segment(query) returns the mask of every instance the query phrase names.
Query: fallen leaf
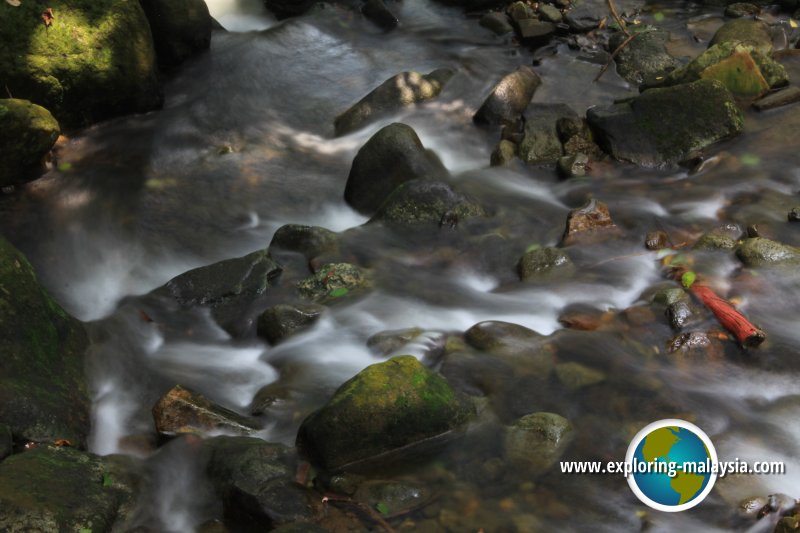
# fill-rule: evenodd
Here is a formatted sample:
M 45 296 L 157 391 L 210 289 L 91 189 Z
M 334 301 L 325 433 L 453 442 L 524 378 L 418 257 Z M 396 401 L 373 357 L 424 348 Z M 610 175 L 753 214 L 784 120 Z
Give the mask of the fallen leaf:
M 798 28 L 798 24 L 795 20 L 790 18 L 789 21 L 790 27 L 794 29 Z M 10 2 L 11 4 L 10 0 L 6 0 Z
M 48 29 L 52 25 L 54 18 L 54 14 L 52 8 L 47 8 L 41 15 L 44 24 Z
M 65 439 L 57 439 L 54 441 L 54 445 L 58 447 L 73 447 L 73 445 L 69 440 Z
M 21 5 L 21 1 L 19 0 L 6 0 L 6 3 L 14 7 L 18 7 Z

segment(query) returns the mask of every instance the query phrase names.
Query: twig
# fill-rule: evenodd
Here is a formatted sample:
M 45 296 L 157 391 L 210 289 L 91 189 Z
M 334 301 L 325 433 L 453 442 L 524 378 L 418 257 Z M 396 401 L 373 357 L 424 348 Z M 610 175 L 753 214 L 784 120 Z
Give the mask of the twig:
M 627 29 L 625 23 L 617 12 L 614 0 L 607 0 L 607 4 L 612 16 L 619 26 L 621 30 L 626 36 L 630 37 L 630 34 Z
M 9 98 L 13 99 L 13 96 L 7 85 L 4 85 L 6 92 L 7 93 Z
M 598 81 L 610 66 L 619 52 L 633 40 L 639 33 L 630 34 L 625 30 L 624 30 L 627 37 L 614 51 L 608 61 L 603 67 L 596 77 L 595 76 L 594 82 Z M 610 2 L 613 0 L 609 0 L 609 4 Z

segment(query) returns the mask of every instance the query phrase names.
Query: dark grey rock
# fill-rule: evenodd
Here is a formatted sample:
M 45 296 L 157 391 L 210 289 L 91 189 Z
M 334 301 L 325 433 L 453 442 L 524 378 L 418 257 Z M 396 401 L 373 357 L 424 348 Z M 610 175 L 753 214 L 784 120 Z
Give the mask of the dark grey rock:
M 380 28 L 386 31 L 393 29 L 398 25 L 399 21 L 395 15 L 388 8 L 383 0 L 367 0 L 361 9 L 364 16 Z
M 370 222 L 379 222 L 396 227 L 405 228 L 446 226 L 451 227 L 467 219 L 486 216 L 486 212 L 475 200 L 453 188 L 445 182 L 420 179 L 405 183 L 396 189 L 381 206 Z
M 568 106 L 564 104 L 530 104 L 524 113 L 525 121 L 524 137 L 519 146 L 519 156 L 522 161 L 529 164 L 552 163 L 558 161 L 563 155 L 563 147 L 559 137 L 557 125 L 562 118 L 577 118 L 577 114 Z
M 652 80 L 677 66 L 676 60 L 666 52 L 666 45 L 671 35 L 666 31 L 656 30 L 641 32 L 620 51 L 615 58 L 618 74 L 630 82 L 638 85 L 647 80 Z M 622 32 L 618 32 L 611 37 L 609 44 L 609 50 L 613 52 L 625 41 L 626 37 Z
M 284 304 L 279 304 L 264 311 L 257 320 L 257 334 L 271 344 L 276 344 L 310 327 L 317 322 L 327 308 L 317 304 L 300 304 L 296 305 Z
M 547 248 L 539 248 L 526 252 L 519 261 L 518 270 L 520 277 L 522 281 L 541 280 L 551 280 L 555 278 L 567 277 L 574 273 L 575 269 L 574 265 L 568 255 L 562 250 L 555 248 L 549 247 Z
M 512 27 L 506 14 L 499 12 L 488 12 L 480 20 L 479 24 L 483 27 L 491 31 L 497 35 L 505 35 L 514 31 L 513 27 Z
M 171 67 L 179 64 L 192 55 L 209 48 L 211 39 L 212 21 L 207 5 L 203 0 L 140 0 L 152 31 L 158 62 L 163 67 Z
M 494 88 L 474 116 L 474 121 L 479 124 L 510 124 L 517 120 L 528 106 L 536 90 L 541 83 L 540 79 L 531 67 L 522 66 L 513 72 L 503 77 Z
M 550 22 L 542 21 L 535 19 L 523 19 L 516 22 L 517 32 L 519 37 L 524 44 L 538 46 L 545 44 L 553 37 L 556 31 L 556 25 Z
M 538 9 L 541 19 L 548 22 L 554 23 L 558 23 L 562 21 L 563 17 L 561 11 L 557 7 L 547 4 L 541 4 Z
M 322 227 L 291 224 L 280 227 L 276 232 L 270 243 L 269 249 L 270 253 L 280 250 L 300 253 L 309 260 L 327 253 L 333 253 L 338 249 L 339 239 L 336 233 Z

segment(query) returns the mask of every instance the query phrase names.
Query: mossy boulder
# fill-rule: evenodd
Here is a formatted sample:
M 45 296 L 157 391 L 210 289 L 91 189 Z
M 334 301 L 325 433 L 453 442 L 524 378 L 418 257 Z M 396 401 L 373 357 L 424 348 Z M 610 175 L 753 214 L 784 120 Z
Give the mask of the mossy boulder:
M 800 248 L 791 246 L 762 237 L 743 239 L 736 249 L 736 255 L 745 266 L 754 267 L 769 265 L 786 264 L 796 265 L 800 262 Z
M 541 79 L 531 67 L 521 66 L 511 73 L 503 77 L 492 89 L 489 95 L 473 117 L 474 121 L 479 124 L 509 124 L 520 119 L 522 114 L 530 102 L 536 90 L 541 83 Z
M 388 79 L 335 119 L 334 123 L 336 136 L 340 136 L 355 131 L 370 122 L 396 112 L 402 108 L 434 98 L 440 93 L 444 86 L 455 73 L 450 69 L 437 69 L 425 75 L 413 71 L 400 73 Z
M 294 305 L 288 304 L 280 304 L 270 307 L 259 316 L 257 324 L 257 335 L 271 344 L 276 344 L 310 327 L 319 320 L 327 307 L 311 303 Z
M 151 29 L 158 61 L 162 67 L 170 67 L 181 63 L 193 54 L 208 49 L 211 41 L 212 20 L 207 6 L 204 0 L 139 0 L 142 6 L 149 22 Z
M 15 97 L 27 99 L 46 108 L 66 127 L 79 127 L 111 117 L 133 112 L 141 112 L 160 107 L 163 98 L 157 73 L 155 53 L 150 27 L 138 0 L 75 0 L 64 4 L 52 5 L 41 0 L 30 0 L 15 8 L 4 3 L 0 17 L 0 86 L 8 89 Z M 54 11 L 54 20 L 48 28 L 42 21 L 42 12 L 51 7 Z
M 739 134 L 744 126 L 743 116 L 731 94 L 720 81 L 710 79 L 704 79 L 689 83 L 666 88 L 650 89 L 633 99 L 605 107 L 595 107 L 588 110 L 587 119 L 599 145 L 615 158 L 650 167 L 673 165 L 685 159 L 694 152 Z
M 773 50 L 772 38 L 768 24 L 763 21 L 743 18 L 729 21 L 719 28 L 709 43 L 709 48 L 719 44 L 728 43 L 737 43 L 751 46 L 763 54 L 769 55 Z
M 373 284 L 368 272 L 360 267 L 347 263 L 329 263 L 323 265 L 315 274 L 297 284 L 298 290 L 302 296 L 319 303 L 331 303 L 344 300 L 354 296 L 362 294 L 371 288 Z
M 339 388 L 328 403 L 303 421 L 297 437 L 297 446 L 312 462 L 329 471 L 340 470 L 402 449 L 445 438 L 469 420 L 474 413 L 474 405 L 454 391 L 443 377 L 425 367 L 412 356 L 398 356 L 387 361 L 369 366 Z
M 523 255 L 518 264 L 518 273 L 522 281 L 539 280 L 549 280 L 559 277 L 565 277 L 571 275 L 575 270 L 574 264 L 569 257 L 564 251 L 557 248 L 548 247 L 544 248 L 540 247 L 529 251 Z
M 404 183 L 393 192 L 380 207 L 369 222 L 380 222 L 393 227 L 406 229 L 434 227 L 454 227 L 464 221 L 474 217 L 483 217 L 488 214 L 473 198 L 456 190 L 446 182 L 420 179 Z
M 23 183 L 38 178 L 44 168 L 43 158 L 53 147 L 60 133 L 59 124 L 47 109 L 25 100 L 17 99 L 0 99 L 0 187 Z
M 659 30 L 641 32 L 622 49 L 615 58 L 617 73 L 629 82 L 635 84 L 640 84 L 646 80 L 653 80 L 676 66 L 676 60 L 666 50 L 666 44 L 670 37 L 670 32 Z M 609 41 L 609 50 L 616 51 L 626 39 L 624 32 L 616 32 Z
M 523 416 L 508 428 L 505 437 L 505 449 L 508 460 L 534 475 L 541 475 L 554 465 L 558 460 L 574 437 L 574 430 L 569 420 L 555 413 L 540 412 Z
M 0 423 L 9 426 L 15 438 L 37 441 L 68 440 L 78 447 L 85 446 L 90 423 L 90 402 L 84 372 L 84 355 L 89 343 L 83 324 L 66 313 L 38 284 L 33 269 L 24 256 L 0 236 Z
M 416 178 L 446 175 L 447 171 L 433 152 L 425 149 L 413 128 L 402 123 L 393 123 L 376 132 L 359 151 L 353 161 L 344 192 L 344 197 L 348 204 L 364 215 L 373 215 L 385 199 L 400 185 Z
M 14 533 L 31 531 L 66 532 L 91 531 L 95 533 L 126 530 L 133 518 L 141 479 L 135 460 L 120 456 L 99 457 L 67 447 L 41 446 L 35 449 L 11 456 L 0 464 L 0 530 Z

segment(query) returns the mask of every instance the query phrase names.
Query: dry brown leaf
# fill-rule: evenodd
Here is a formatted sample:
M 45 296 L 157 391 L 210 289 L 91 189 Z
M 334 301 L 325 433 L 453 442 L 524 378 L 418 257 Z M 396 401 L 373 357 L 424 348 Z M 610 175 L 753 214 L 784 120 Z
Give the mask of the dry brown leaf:
M 6 0 L 6 3 L 14 7 L 18 7 L 21 5 L 21 1 L 19 0 Z

